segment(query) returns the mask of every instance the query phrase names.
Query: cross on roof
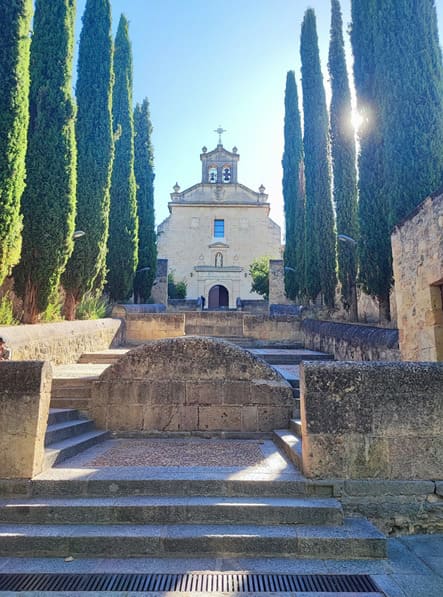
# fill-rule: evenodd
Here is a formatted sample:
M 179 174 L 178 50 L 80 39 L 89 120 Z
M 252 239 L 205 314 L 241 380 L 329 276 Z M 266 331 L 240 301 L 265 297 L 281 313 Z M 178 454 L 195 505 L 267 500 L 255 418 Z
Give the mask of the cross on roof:
M 221 145 L 222 145 L 222 141 L 221 137 L 222 133 L 227 132 L 227 131 L 222 128 L 220 124 L 218 128 L 219 129 L 214 130 L 219 136 L 218 144 Z

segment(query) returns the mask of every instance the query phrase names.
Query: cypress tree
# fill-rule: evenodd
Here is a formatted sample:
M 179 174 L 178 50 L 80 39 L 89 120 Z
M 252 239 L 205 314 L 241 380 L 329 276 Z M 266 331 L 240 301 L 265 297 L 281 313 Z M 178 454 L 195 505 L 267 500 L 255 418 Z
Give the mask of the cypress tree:
M 64 311 L 67 319 L 74 319 L 76 306 L 86 292 L 91 291 L 100 269 L 103 265 L 106 256 L 109 219 L 109 201 L 113 152 L 112 113 L 112 61 L 113 45 L 110 33 L 111 25 L 111 12 L 109 0 L 87 0 L 83 17 L 83 25 L 80 38 L 76 92 L 78 111 L 76 126 L 77 148 L 77 171 L 78 175 L 76 228 L 85 232 L 85 236 L 76 241 L 73 253 L 62 277 L 62 282 L 66 292 Z
M 147 97 L 141 104 L 137 104 L 134 111 L 134 124 L 135 138 L 134 142 L 135 154 L 135 164 L 134 168 L 137 187 L 137 203 L 139 226 L 138 266 L 139 270 L 134 279 L 134 292 L 135 302 L 147 302 L 150 296 L 153 282 L 155 278 L 157 257 L 154 204 L 154 167 L 153 150 L 151 141 L 152 129 L 149 110 L 149 103 Z
M 320 63 L 315 14 L 311 8 L 305 12 L 301 33 L 301 50 L 304 128 L 304 144 L 306 187 L 306 251 L 305 255 L 306 271 L 306 283 L 308 295 L 314 300 L 320 292 L 326 305 L 332 307 L 334 303 L 336 280 L 336 249 L 330 175 L 328 118 L 323 80 Z
M 113 122 L 115 138 L 115 154 L 112 175 L 107 267 L 108 271 L 107 289 L 112 300 L 126 300 L 132 295 L 134 273 L 137 267 L 138 245 L 138 226 L 136 196 L 136 186 L 134 170 L 134 138 L 132 96 L 132 59 L 127 20 L 125 16 L 121 15 L 115 41 L 114 60 L 115 81 L 113 88 Z
M 305 212 L 303 147 L 300 114 L 298 103 L 298 95 L 294 71 L 289 71 L 286 79 L 285 102 L 284 141 L 284 150 L 282 162 L 283 172 L 283 191 L 286 231 L 286 237 L 284 257 L 285 265 L 291 269 L 285 271 L 285 286 L 286 294 L 291 300 L 295 300 L 305 292 L 305 272 L 304 255 L 305 233 Z
M 378 0 L 378 7 L 383 16 L 383 30 L 380 40 L 383 61 L 378 64 L 384 95 L 380 98 L 381 120 L 384 134 L 383 157 L 388 175 L 384 182 L 384 192 L 389 201 L 389 226 L 392 227 L 405 217 L 426 197 L 443 184 L 443 65 L 438 33 L 437 18 L 434 0 Z
M 331 31 L 328 66 L 330 77 L 332 95 L 330 110 L 331 151 L 333 170 L 333 193 L 336 212 L 337 231 L 354 239 L 357 237 L 357 189 L 355 140 L 351 117 L 352 111 L 350 90 L 345 58 L 344 48 L 342 16 L 339 0 L 331 0 Z M 341 241 L 338 245 L 338 272 L 341 285 L 341 294 L 343 305 L 347 310 L 351 309 L 351 316 L 353 320 L 357 320 L 356 279 L 356 246 Z
M 0 2 L 0 22 L 2 26 L 2 42 L 0 48 L 0 213 L 0 286 L 12 268 L 20 258 L 22 221 L 20 214 L 20 203 L 25 184 L 25 161 L 29 115 L 29 79 L 30 31 L 32 11 L 32 0 L 18 0 L 14 2 Z
M 40 314 L 56 298 L 61 274 L 72 251 L 75 213 L 76 167 L 76 151 L 74 127 L 75 117 L 75 106 L 72 98 L 71 85 L 74 34 L 75 0 L 37 0 L 34 19 L 34 32 L 31 43 L 30 73 L 31 77 L 30 96 L 30 116 L 26 164 L 27 176 L 27 185 L 22 198 L 23 227 L 23 245 L 21 261 L 14 273 L 17 291 L 24 300 L 24 322 L 34 323 Z
M 390 229 L 388 221 L 388 203 L 383 190 L 383 182 L 387 173 L 383 157 L 383 145 L 384 141 L 381 120 L 381 106 L 383 96 L 386 92 L 380 76 L 379 65 L 384 59 L 381 47 L 381 38 L 385 34 L 382 16 L 378 6 L 378 0 L 352 0 L 352 22 L 351 39 L 354 57 L 354 79 L 357 95 L 357 105 L 362 121 L 359 131 L 358 181 L 359 199 L 358 209 L 359 231 L 359 279 L 365 292 L 379 299 L 380 320 L 390 320 L 390 307 L 389 298 L 392 279 L 392 262 L 390 242 Z

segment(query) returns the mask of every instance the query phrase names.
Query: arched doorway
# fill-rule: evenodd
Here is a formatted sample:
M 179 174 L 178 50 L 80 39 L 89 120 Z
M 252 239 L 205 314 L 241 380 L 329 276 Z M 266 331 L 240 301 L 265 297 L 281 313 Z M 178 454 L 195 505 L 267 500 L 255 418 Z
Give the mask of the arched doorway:
M 209 292 L 208 299 L 208 309 L 216 309 L 222 307 L 229 307 L 229 292 L 224 286 L 220 285 L 216 285 L 211 288 Z

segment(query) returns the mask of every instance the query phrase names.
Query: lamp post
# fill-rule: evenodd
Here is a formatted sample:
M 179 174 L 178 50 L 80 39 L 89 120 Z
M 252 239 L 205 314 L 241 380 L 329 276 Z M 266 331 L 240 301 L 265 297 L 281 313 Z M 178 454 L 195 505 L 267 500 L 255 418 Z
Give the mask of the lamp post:
M 352 321 L 358 322 L 358 301 L 357 296 L 356 273 L 356 255 L 357 241 L 353 238 L 345 234 L 338 234 L 337 236 L 338 240 L 348 245 L 348 246 L 353 253 L 352 270 L 348 275 L 349 283 L 351 291 L 351 295 L 350 314 Z
M 77 240 L 77 239 L 82 237 L 85 236 L 86 233 L 84 231 L 80 230 L 76 230 L 75 232 L 74 230 L 73 237 L 72 235 L 73 240 Z

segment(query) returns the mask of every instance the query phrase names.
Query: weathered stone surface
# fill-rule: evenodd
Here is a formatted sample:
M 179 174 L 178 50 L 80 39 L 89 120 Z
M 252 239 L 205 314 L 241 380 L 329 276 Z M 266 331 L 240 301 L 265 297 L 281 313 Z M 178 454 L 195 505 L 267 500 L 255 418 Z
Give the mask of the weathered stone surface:
M 47 424 L 49 408 L 52 374 L 50 363 L 39 361 L 8 361 L 0 363 L 0 479 L 21 479 L 30 478 L 41 472 L 44 460 L 44 440 Z
M 229 343 L 205 338 L 185 337 L 150 342 L 129 352 L 105 371 L 92 387 L 91 414 L 98 426 L 117 432 L 138 431 L 205 431 L 268 432 L 277 427 L 287 426 L 293 411 L 294 401 L 291 387 L 278 372 L 249 352 Z
M 48 360 L 55 364 L 75 363 L 83 353 L 96 351 L 119 345 L 122 339 L 121 321 L 114 319 L 102 319 L 98 320 L 65 322 L 0 327 L 0 336 L 7 339 L 7 344 L 12 348 L 14 360 Z
M 284 260 L 271 259 L 269 262 L 269 304 L 287 304 L 288 300 L 285 294 L 284 275 Z
M 370 361 L 397 361 L 401 359 L 398 342 L 398 330 L 363 325 L 342 323 L 310 319 L 306 319 L 301 322 L 302 331 L 304 335 L 304 344 L 306 348 L 322 351 L 334 355 L 335 360 Z
M 400 363 L 304 362 L 300 370 L 301 406 L 303 437 L 303 467 L 306 475 L 312 477 L 335 477 L 348 479 L 371 478 L 398 479 L 437 479 L 442 476 L 443 446 L 443 363 Z
M 443 361 L 443 296 L 442 292 L 443 280 L 443 196 L 441 192 L 426 199 L 408 219 L 395 228 L 391 238 L 393 257 L 393 265 L 401 352 L 403 360 L 420 361 Z

